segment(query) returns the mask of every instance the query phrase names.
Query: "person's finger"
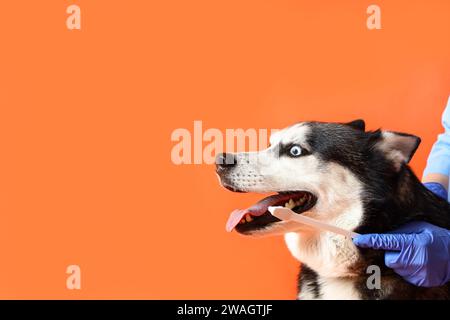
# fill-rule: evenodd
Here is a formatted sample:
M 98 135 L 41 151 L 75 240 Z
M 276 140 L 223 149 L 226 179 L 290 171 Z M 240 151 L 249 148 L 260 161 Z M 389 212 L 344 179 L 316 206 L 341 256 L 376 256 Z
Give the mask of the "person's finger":
M 388 250 L 393 250 L 400 251 L 406 245 L 410 243 L 414 235 L 406 234 L 365 234 L 357 237 L 353 239 L 354 244 L 360 247 L 364 248 L 368 248 Z
M 393 269 L 395 269 L 397 273 L 401 274 L 403 270 L 399 270 L 401 266 L 401 263 L 399 263 L 400 256 L 400 252 L 398 251 L 389 251 L 385 252 L 385 265 L 390 268 Z

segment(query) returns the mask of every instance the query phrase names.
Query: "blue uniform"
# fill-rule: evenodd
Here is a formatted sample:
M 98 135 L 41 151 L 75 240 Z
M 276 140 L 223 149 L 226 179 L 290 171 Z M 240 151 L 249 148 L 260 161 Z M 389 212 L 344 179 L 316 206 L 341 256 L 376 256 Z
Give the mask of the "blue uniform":
M 450 96 L 442 116 L 442 124 L 445 130 L 443 133 L 439 134 L 437 140 L 433 146 L 427 161 L 427 165 L 424 171 L 424 176 L 428 174 L 433 173 L 442 174 L 448 176 L 450 175 Z

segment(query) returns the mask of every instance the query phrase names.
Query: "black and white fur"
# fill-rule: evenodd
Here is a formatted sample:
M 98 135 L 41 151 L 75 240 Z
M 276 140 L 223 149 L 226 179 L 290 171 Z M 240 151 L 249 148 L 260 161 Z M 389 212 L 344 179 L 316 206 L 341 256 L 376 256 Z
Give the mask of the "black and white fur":
M 302 122 L 289 127 L 272 135 L 270 148 L 257 152 L 234 154 L 236 164 L 218 174 L 223 185 L 235 191 L 260 193 L 304 190 L 316 195 L 317 201 L 313 208 L 301 214 L 359 233 L 385 233 L 411 221 L 422 220 L 444 228 L 450 229 L 450 205 L 426 189 L 407 164 L 420 143 L 420 138 L 411 135 L 381 130 L 366 132 L 363 120 L 357 120 L 348 124 L 315 122 Z M 384 264 L 384 251 L 357 248 L 351 240 L 340 235 L 315 230 L 293 222 L 279 221 L 245 234 L 255 236 L 283 234 L 287 245 L 293 256 L 302 263 L 298 286 L 300 299 L 450 299 L 450 285 L 433 288 L 417 287 L 406 282 Z M 366 284 L 368 275 L 365 271 L 370 264 L 381 267 L 381 289 L 369 289 Z M 304 156 L 294 158 L 286 156 L 283 150 L 293 144 L 301 145 L 306 151 Z

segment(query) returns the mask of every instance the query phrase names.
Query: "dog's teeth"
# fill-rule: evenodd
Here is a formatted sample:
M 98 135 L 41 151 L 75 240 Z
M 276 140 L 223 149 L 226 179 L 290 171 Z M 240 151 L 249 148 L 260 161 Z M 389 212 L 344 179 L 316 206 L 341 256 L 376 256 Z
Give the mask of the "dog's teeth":
M 307 195 L 304 194 L 299 200 L 300 204 L 303 204 L 307 199 Z
M 286 202 L 284 206 L 289 209 L 291 209 L 295 207 L 295 203 L 294 202 L 292 199 L 292 198 L 287 202 Z
M 245 216 L 245 220 L 248 222 L 251 222 L 253 220 L 250 214 L 246 214 Z

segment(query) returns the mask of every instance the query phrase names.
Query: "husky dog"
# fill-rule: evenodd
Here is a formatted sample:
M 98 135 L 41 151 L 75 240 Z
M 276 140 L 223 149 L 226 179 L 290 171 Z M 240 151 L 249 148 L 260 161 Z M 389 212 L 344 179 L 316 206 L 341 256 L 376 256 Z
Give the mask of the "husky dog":
M 302 263 L 298 281 L 298 299 L 450 299 L 450 285 L 431 288 L 417 287 L 407 282 L 384 264 L 384 251 L 378 250 L 357 248 L 350 239 L 341 235 L 320 231 L 292 221 L 280 221 L 268 212 L 268 206 L 285 206 L 300 214 L 358 233 L 386 233 L 408 222 L 422 220 L 444 228 L 450 229 L 450 205 L 424 187 L 408 165 L 420 142 L 420 138 L 413 135 L 388 131 L 366 131 L 363 119 L 347 123 L 301 122 L 272 135 L 268 149 L 257 152 L 219 154 L 216 160 L 216 171 L 224 187 L 235 192 L 273 193 L 245 210 L 234 210 L 227 223 L 227 231 L 235 229 L 238 233 L 251 236 L 284 235 L 287 246 L 294 257 Z M 368 274 L 366 269 L 371 265 L 377 265 L 381 271 L 381 289 L 369 289 L 367 285 Z

